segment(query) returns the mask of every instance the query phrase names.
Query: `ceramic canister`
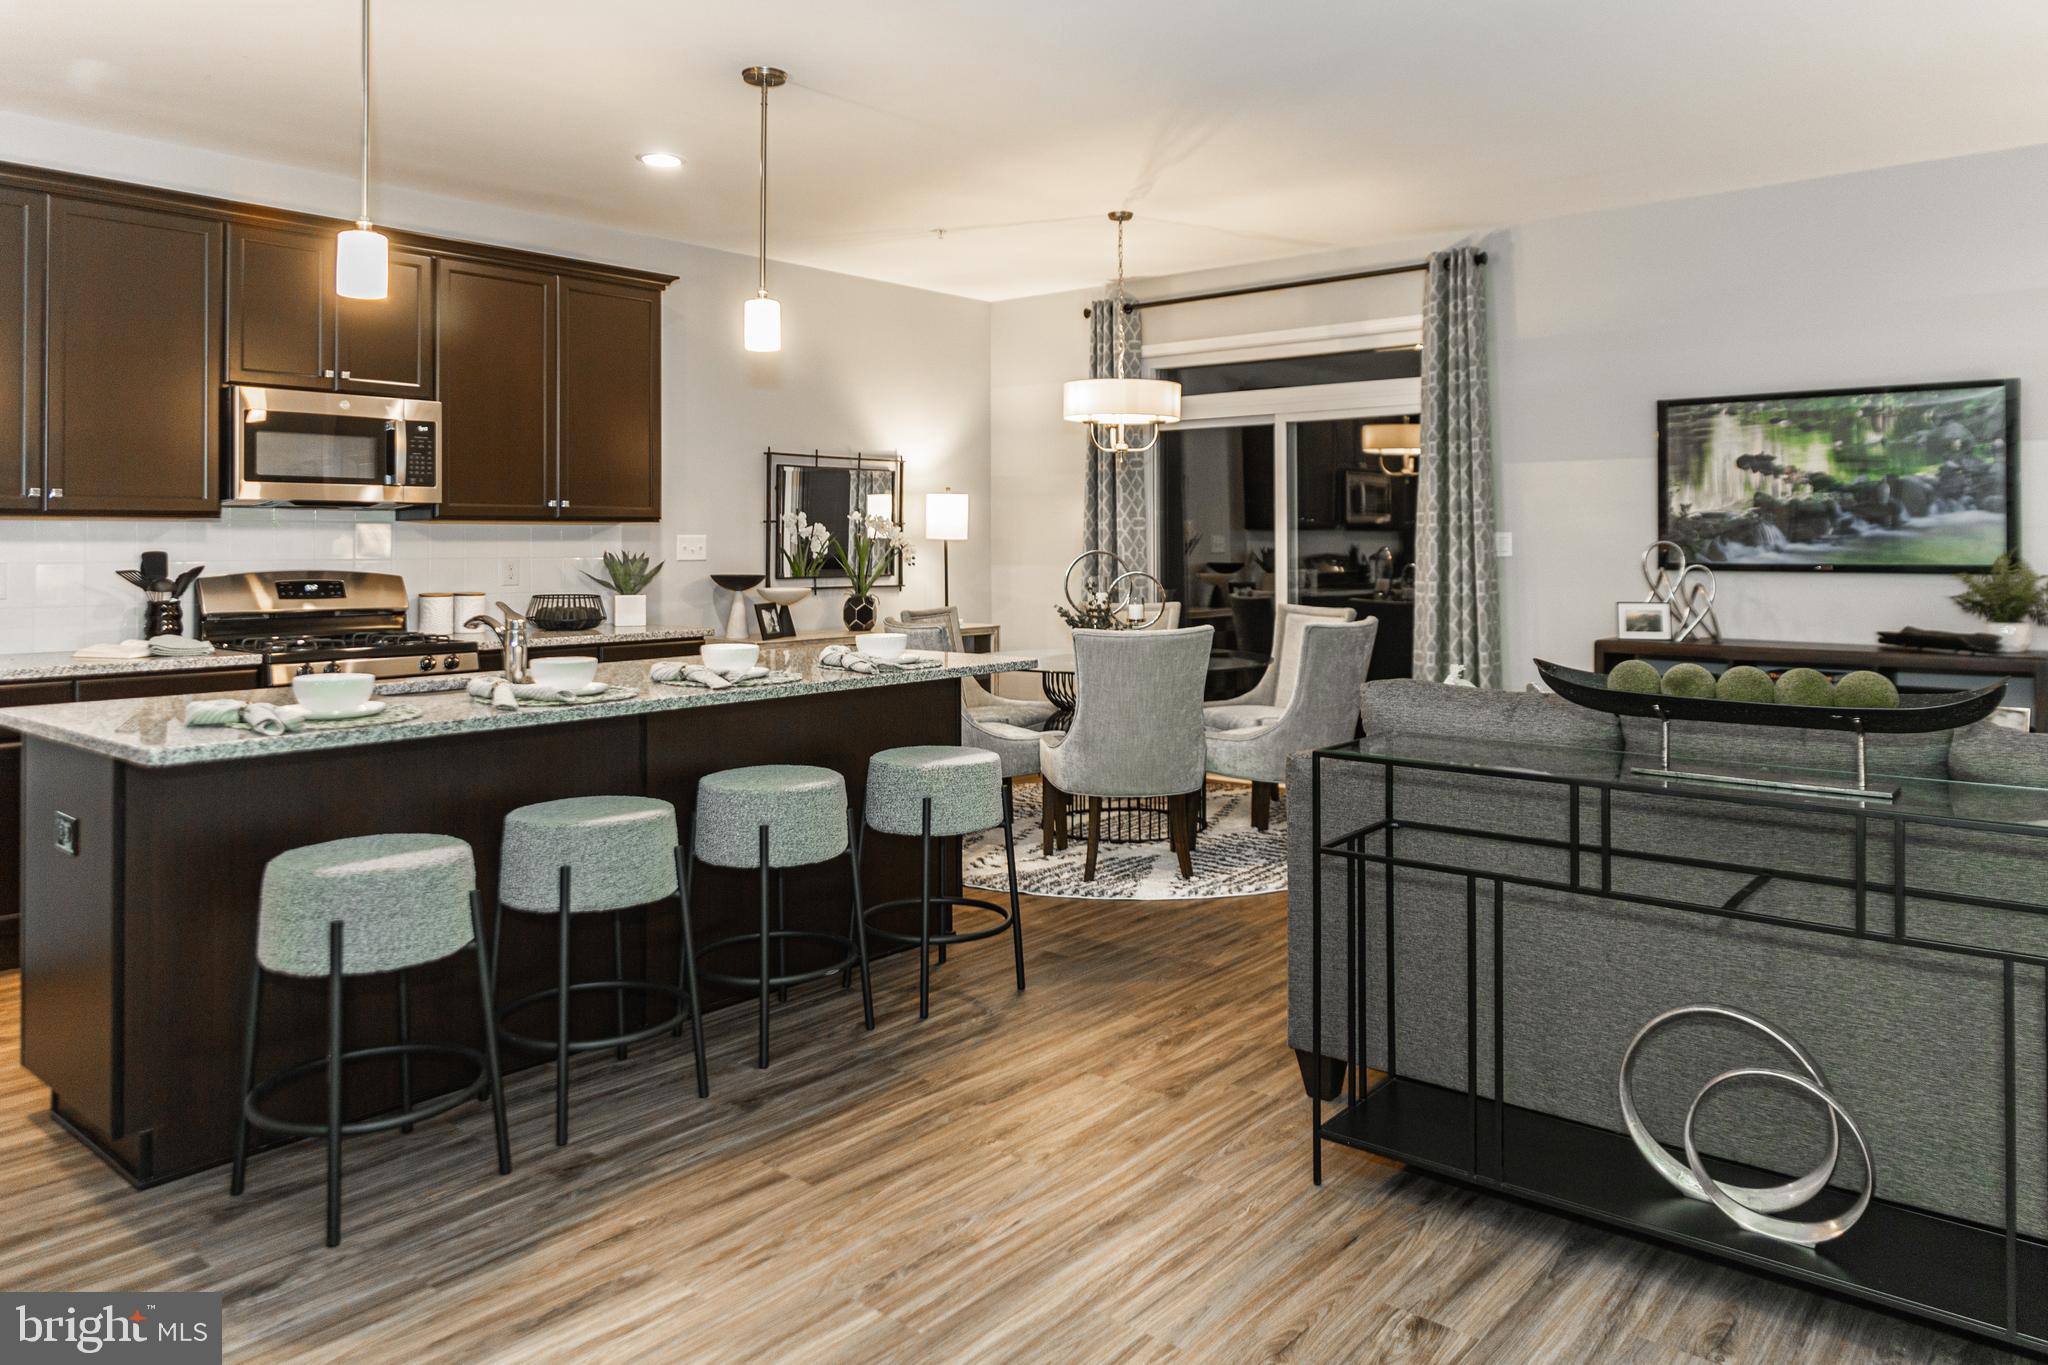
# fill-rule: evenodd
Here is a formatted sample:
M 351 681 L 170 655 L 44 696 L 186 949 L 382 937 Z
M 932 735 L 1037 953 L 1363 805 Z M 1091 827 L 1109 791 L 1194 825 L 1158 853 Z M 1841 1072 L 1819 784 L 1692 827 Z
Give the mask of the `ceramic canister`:
M 455 630 L 455 594 L 445 592 L 423 593 L 417 594 L 417 629 L 420 633 L 447 635 Z

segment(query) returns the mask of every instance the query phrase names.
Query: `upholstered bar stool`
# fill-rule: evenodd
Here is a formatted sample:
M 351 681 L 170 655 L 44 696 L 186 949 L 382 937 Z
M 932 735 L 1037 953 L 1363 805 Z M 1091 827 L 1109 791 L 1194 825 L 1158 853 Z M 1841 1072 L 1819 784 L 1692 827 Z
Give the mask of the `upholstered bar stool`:
M 244 1192 L 249 1129 L 289 1136 L 325 1137 L 327 1148 L 327 1246 L 339 1245 L 341 1227 L 341 1139 L 411 1126 L 488 1093 L 492 1103 L 499 1173 L 510 1173 L 510 1154 L 493 1022 L 490 973 L 484 951 L 471 848 L 463 840 L 430 834 L 386 834 L 338 840 L 289 850 L 268 862 L 262 879 L 229 1193 Z M 484 1049 L 410 1041 L 407 971 L 467 949 L 475 950 Z M 328 981 L 328 1045 L 326 1055 L 257 1080 L 254 1071 L 265 974 Z M 343 1050 L 345 980 L 397 972 L 398 1044 Z M 400 1112 L 372 1119 L 344 1122 L 344 1072 L 349 1063 L 396 1057 L 400 1061 Z M 328 1109 L 324 1124 L 288 1121 L 263 1114 L 259 1102 L 292 1081 L 324 1070 Z M 414 1107 L 410 1059 L 419 1054 L 455 1058 L 476 1066 L 478 1075 L 468 1085 Z
M 693 1032 L 697 1094 L 709 1095 L 684 863 L 674 806 L 663 800 L 634 796 L 593 796 L 541 802 L 513 810 L 504 821 L 499 886 L 500 915 L 494 928 L 493 963 L 505 909 L 557 919 L 556 984 L 499 1007 L 499 1037 L 522 1050 L 554 1055 L 556 1066 L 556 1145 L 568 1142 L 568 1062 L 572 1055 L 610 1048 L 623 1060 L 630 1044 L 680 1029 L 686 1019 Z M 624 977 L 622 911 L 674 898 L 679 908 L 681 950 L 676 984 Z M 578 915 L 610 915 L 614 974 L 608 981 L 571 982 L 571 923 Z M 614 996 L 617 1033 L 599 1038 L 572 1039 L 569 1024 L 570 1002 L 578 992 L 608 992 Z M 554 1004 L 555 1027 L 551 1038 L 514 1031 L 504 1023 L 520 1011 L 544 1001 Z M 635 994 L 673 1000 L 674 1012 L 629 1032 L 626 1020 L 626 998 Z
M 921 896 L 882 903 L 867 908 L 868 918 L 893 908 L 914 904 L 919 907 L 919 933 L 912 937 L 870 925 L 869 932 L 885 941 L 920 945 L 919 1018 L 929 1018 L 931 947 L 976 941 L 1011 933 L 1018 990 L 1026 988 L 1013 836 L 1013 808 L 1002 755 L 986 748 L 962 746 L 908 746 L 883 750 L 870 758 L 863 814 L 864 829 L 881 834 L 917 838 L 921 841 Z M 999 826 L 1003 829 L 1009 876 L 1010 904 L 1007 910 L 989 900 L 932 894 L 933 841 L 983 832 Z M 932 931 L 933 906 L 989 911 L 999 918 L 995 925 L 976 929 Z
M 835 770 L 805 765 L 760 765 L 716 772 L 700 780 L 692 828 L 692 860 L 730 869 L 756 869 L 759 876 L 759 919 L 757 933 L 730 936 L 705 944 L 700 953 L 706 958 L 754 939 L 758 946 L 758 970 L 751 975 L 699 970 L 704 983 L 756 990 L 758 998 L 758 1067 L 770 1065 L 770 994 L 797 985 L 859 968 L 865 1028 L 874 1029 L 865 926 L 860 904 L 858 849 L 853 837 L 844 780 Z M 830 861 L 843 855 L 849 859 L 854 887 L 849 934 L 786 929 L 782 914 L 782 874 L 788 869 Z M 793 942 L 825 944 L 841 954 L 828 964 L 793 972 L 788 970 L 786 948 Z M 771 921 L 771 899 L 778 910 Z

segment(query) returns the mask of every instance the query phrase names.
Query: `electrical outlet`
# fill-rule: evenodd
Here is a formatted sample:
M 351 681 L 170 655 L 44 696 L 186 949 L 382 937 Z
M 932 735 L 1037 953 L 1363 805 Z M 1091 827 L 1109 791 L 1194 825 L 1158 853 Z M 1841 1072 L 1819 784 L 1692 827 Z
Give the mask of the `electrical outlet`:
M 521 585 L 521 560 L 508 558 L 501 560 L 499 586 L 514 587 Z
M 1513 553 L 1513 542 L 1512 533 L 1507 531 L 1496 531 L 1495 536 L 1495 553 L 1497 557 L 1511 557 Z
M 678 534 L 675 538 L 675 549 L 674 558 L 680 561 L 702 561 L 708 558 L 707 536 L 700 534 Z
M 76 857 L 79 851 L 79 823 L 77 817 L 60 811 L 55 813 L 54 826 L 54 843 L 59 852 Z
M 1221 533 L 1210 536 L 1210 553 L 1219 556 L 1227 553 L 1227 537 Z

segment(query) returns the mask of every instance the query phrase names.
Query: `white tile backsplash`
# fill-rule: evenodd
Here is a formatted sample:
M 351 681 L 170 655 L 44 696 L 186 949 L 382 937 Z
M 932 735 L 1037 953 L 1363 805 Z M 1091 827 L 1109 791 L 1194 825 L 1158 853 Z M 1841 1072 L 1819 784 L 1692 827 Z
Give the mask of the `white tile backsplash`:
M 115 569 L 135 567 L 143 550 L 160 549 L 170 555 L 172 575 L 199 564 L 208 575 L 259 570 L 354 570 L 398 574 L 411 592 L 474 590 L 521 607 L 533 592 L 599 591 L 579 571 L 599 571 L 602 552 L 623 548 L 622 530 L 616 526 L 535 526 L 394 521 L 388 513 L 311 509 L 228 508 L 218 520 L 45 519 L 0 522 L 0 653 L 60 651 L 141 634 L 141 593 L 114 576 Z M 513 561 L 521 582 L 516 588 L 501 586 L 502 566 Z M 195 618 L 189 595 L 186 602 L 188 633 Z

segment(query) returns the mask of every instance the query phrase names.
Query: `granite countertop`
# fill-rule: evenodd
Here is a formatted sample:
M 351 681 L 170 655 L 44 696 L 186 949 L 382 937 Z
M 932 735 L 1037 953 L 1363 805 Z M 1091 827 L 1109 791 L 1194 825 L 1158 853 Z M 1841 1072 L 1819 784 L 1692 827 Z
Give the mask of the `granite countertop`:
M 938 668 L 869 676 L 821 667 L 816 649 L 763 649 L 762 664 L 799 673 L 801 681 L 781 685 L 704 691 L 653 683 L 648 676 L 654 661 L 600 665 L 598 680 L 635 689 L 636 697 L 618 702 L 524 709 L 506 715 L 470 699 L 465 690 L 421 691 L 419 679 L 402 683 L 403 692 L 378 689 L 389 702 L 416 705 L 423 715 L 403 723 L 323 729 L 315 726 L 271 739 L 227 727 L 188 728 L 182 721 L 187 696 L 123 699 L 0 709 L 0 726 L 31 738 L 49 740 L 139 766 L 162 767 L 468 735 L 489 730 L 560 724 L 818 694 L 841 689 L 870 688 L 1033 669 L 1037 662 L 1031 655 L 947 654 Z M 286 704 L 293 700 L 289 689 L 259 689 L 221 695 Z M 476 674 L 442 681 L 466 685 Z
M 68 652 L 0 654 L 0 683 L 42 681 L 82 677 L 158 672 L 174 672 L 224 668 L 248 668 L 263 663 L 261 656 L 250 653 L 218 651 L 211 654 L 152 657 L 138 659 L 78 660 Z
M 587 630 L 550 632 L 536 627 L 531 640 L 531 647 L 550 648 L 571 645 L 644 642 L 705 640 L 713 637 L 717 632 L 707 627 L 673 627 L 651 626 L 621 629 L 607 623 Z M 498 648 L 495 639 L 489 632 L 456 632 L 456 638 L 477 641 L 483 648 Z

